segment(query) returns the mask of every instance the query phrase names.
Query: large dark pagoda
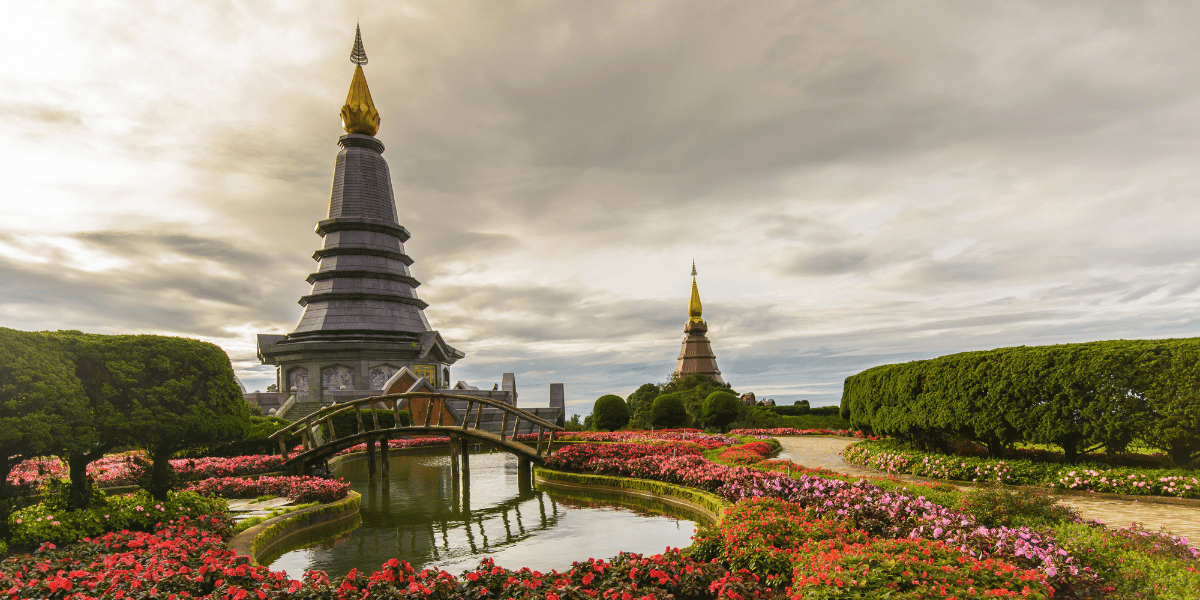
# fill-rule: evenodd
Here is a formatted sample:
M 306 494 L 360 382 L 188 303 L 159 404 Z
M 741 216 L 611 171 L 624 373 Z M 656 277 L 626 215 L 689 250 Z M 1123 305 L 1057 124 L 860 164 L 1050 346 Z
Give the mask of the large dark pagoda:
M 362 66 L 368 62 L 358 30 L 350 59 L 356 66 L 341 118 L 346 135 L 340 136 L 328 218 L 317 223 L 316 233 L 324 238 L 324 245 L 312 255 L 320 266 L 306 280 L 313 285 L 311 293 L 298 300 L 306 308 L 294 332 L 286 335 L 258 335 L 258 354 L 262 363 L 276 365 L 279 390 L 296 393 L 300 405 L 329 404 L 332 399 L 367 396 L 369 392 L 382 390 L 392 375 L 404 368 L 438 388 L 451 387 L 448 366 L 465 355 L 447 344 L 427 320 L 422 310 L 429 306 L 414 293 L 419 283 L 408 271 L 414 261 L 405 253 L 403 244 L 411 236 L 398 220 L 388 165 L 382 155 L 385 146 L 375 137 L 381 119 L 373 103 Z
M 708 329 L 707 323 L 702 319 L 702 307 L 696 281 L 696 268 L 693 262 L 692 274 L 693 281 L 689 306 L 689 318 L 684 327 L 685 335 L 675 371 L 673 376 L 680 379 L 696 374 L 703 375 L 712 379 L 719 384 L 725 384 L 716 363 L 716 358 L 706 334 Z

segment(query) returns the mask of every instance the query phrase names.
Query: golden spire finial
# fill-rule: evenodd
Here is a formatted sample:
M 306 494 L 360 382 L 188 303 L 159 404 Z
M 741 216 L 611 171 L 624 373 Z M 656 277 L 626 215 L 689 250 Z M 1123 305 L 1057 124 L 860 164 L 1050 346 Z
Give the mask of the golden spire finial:
M 702 321 L 702 306 L 699 295 L 696 279 L 697 274 L 694 261 L 692 270 L 693 282 L 689 306 L 689 322 L 697 322 Z
M 381 119 L 373 103 L 362 66 L 367 63 L 367 57 L 362 43 L 360 27 L 356 26 L 356 35 L 351 55 L 351 60 L 356 66 L 346 101 L 340 112 L 343 127 L 348 134 L 363 134 L 373 136 L 377 133 Z

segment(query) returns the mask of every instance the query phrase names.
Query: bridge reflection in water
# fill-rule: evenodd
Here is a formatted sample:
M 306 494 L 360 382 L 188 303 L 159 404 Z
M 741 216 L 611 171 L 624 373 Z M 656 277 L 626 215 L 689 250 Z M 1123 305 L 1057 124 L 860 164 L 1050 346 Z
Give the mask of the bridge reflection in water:
M 295 578 L 308 569 L 324 570 L 332 576 L 344 574 L 354 567 L 369 574 L 390 558 L 401 558 L 420 568 L 436 566 L 457 575 L 490 555 L 499 565 L 515 569 L 524 566 L 544 571 L 567 569 L 573 560 L 612 556 L 622 550 L 656 554 L 668 546 L 688 546 L 693 528 L 692 521 L 607 507 L 586 507 L 558 501 L 552 494 L 532 489 L 518 477 L 517 458 L 507 453 L 473 454 L 469 471 L 461 481 L 453 479 L 448 456 L 409 456 L 392 458 L 390 478 L 374 483 L 368 481 L 366 461 L 345 462 L 336 474 L 348 478 L 362 497 L 362 524 L 354 531 L 303 549 L 287 552 L 269 564 L 273 570 L 285 570 Z

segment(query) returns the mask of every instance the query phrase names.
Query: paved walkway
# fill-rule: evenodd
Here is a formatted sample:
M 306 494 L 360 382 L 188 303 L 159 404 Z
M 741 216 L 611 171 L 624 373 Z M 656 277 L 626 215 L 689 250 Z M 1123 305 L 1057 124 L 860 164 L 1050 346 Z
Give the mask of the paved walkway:
M 1127 527 L 1137 521 L 1150 530 L 1162 529 L 1187 538 L 1193 547 L 1200 547 L 1200 507 L 1162 504 L 1136 500 L 1089 498 L 1080 496 L 1056 494 L 1060 503 L 1077 509 L 1084 519 L 1097 519 L 1111 527 Z M 779 457 L 809 468 L 819 467 L 855 476 L 879 476 L 887 474 L 880 471 L 847 463 L 841 458 L 841 451 L 847 446 L 859 440 L 851 438 L 825 436 L 776 437 L 783 447 Z M 914 477 L 900 476 L 901 479 L 917 481 Z M 959 489 L 971 489 L 961 485 Z

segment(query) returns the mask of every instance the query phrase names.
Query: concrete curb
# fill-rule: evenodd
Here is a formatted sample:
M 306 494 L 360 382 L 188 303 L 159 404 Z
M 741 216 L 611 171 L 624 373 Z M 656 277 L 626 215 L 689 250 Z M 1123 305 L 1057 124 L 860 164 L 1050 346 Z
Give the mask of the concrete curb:
M 612 478 L 607 476 L 597 476 L 559 471 L 553 471 L 540 467 L 535 469 L 534 474 L 535 482 L 540 486 L 550 488 L 557 488 L 569 490 L 597 491 L 611 494 L 638 497 L 656 500 L 691 512 L 711 524 L 720 523 L 721 515 L 714 513 L 698 503 L 679 497 L 659 494 L 649 490 L 640 490 L 589 482 L 588 480 L 602 480 Z M 577 481 L 570 482 L 548 479 L 540 474 L 544 471 L 549 471 L 559 475 L 565 475 Z M 641 480 L 634 478 L 620 478 L 632 481 L 645 481 L 663 484 L 652 480 Z M 704 493 L 697 489 L 696 493 Z

